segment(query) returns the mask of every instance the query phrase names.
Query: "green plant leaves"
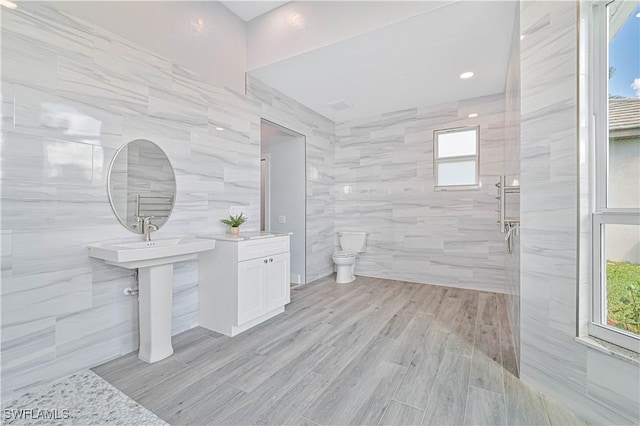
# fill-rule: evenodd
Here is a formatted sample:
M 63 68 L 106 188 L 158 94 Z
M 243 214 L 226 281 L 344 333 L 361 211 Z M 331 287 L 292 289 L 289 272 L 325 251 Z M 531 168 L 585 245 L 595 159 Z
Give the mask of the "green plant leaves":
M 608 317 L 612 324 L 619 329 L 623 329 L 636 334 L 640 334 L 640 265 L 628 262 L 619 262 L 607 261 L 606 269 L 607 277 L 607 301 Z
M 241 214 L 235 216 L 231 215 L 230 214 L 229 219 L 221 219 L 222 223 L 231 227 L 238 227 L 247 221 L 247 218 L 243 216 L 243 213 L 239 213 Z

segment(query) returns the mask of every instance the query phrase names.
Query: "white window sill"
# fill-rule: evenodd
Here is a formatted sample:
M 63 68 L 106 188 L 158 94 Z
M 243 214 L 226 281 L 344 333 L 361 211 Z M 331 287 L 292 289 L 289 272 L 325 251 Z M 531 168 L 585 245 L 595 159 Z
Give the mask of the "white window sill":
M 579 343 L 583 344 L 590 348 L 597 350 L 601 352 L 630 363 L 636 365 L 640 366 L 640 354 L 636 352 L 621 347 L 591 336 L 585 336 L 583 337 L 576 337 L 575 340 Z
M 478 190 L 482 187 L 481 186 L 477 184 L 473 184 L 469 185 L 450 185 L 438 186 L 434 186 L 434 190 L 437 191 L 453 191 L 474 190 Z

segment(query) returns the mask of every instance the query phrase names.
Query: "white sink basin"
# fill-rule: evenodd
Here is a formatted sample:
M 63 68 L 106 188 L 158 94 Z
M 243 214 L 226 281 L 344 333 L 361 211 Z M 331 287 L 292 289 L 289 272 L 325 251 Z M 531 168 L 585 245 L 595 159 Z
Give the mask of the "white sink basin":
M 136 242 L 128 243 L 116 244 L 117 247 L 120 247 L 130 249 L 150 248 L 157 247 L 162 247 L 179 245 L 182 242 L 188 238 L 176 238 L 174 239 L 157 240 L 149 241 Z
M 105 263 L 131 269 L 138 269 L 139 309 L 139 323 L 140 341 L 139 358 L 146 362 L 152 363 L 168 357 L 174 352 L 171 343 L 172 317 L 173 273 L 173 263 L 196 258 L 198 253 L 214 249 L 215 245 L 215 240 L 192 237 L 117 243 L 107 243 L 89 246 L 89 256 L 102 259 Z
M 216 241 L 192 237 L 119 243 L 107 243 L 89 246 L 89 256 L 104 260 L 106 263 L 131 269 L 178 262 L 196 257 L 197 253 L 214 249 Z

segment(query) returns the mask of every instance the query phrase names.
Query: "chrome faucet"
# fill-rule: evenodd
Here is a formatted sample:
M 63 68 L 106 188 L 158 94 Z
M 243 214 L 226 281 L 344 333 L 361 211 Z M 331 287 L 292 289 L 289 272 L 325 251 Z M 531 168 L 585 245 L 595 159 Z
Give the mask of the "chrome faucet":
M 151 233 L 152 231 L 156 231 L 159 229 L 157 225 L 150 222 L 155 217 L 154 216 L 152 216 L 144 218 L 143 223 L 143 227 L 144 231 L 145 241 L 151 241 Z
M 143 233 L 144 225 L 144 216 L 135 215 L 134 217 L 136 218 L 136 223 L 132 225 L 134 229 L 138 230 L 141 233 Z

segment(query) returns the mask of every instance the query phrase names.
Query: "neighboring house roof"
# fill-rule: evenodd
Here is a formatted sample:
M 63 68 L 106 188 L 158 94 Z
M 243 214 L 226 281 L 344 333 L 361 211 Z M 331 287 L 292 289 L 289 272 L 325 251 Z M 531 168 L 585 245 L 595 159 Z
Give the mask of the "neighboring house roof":
M 609 129 L 612 137 L 640 137 L 640 98 L 609 98 Z

